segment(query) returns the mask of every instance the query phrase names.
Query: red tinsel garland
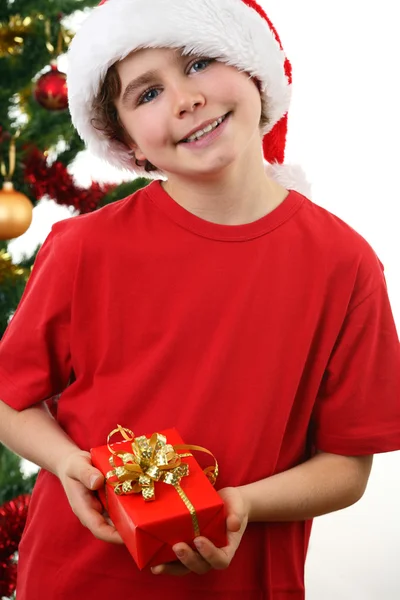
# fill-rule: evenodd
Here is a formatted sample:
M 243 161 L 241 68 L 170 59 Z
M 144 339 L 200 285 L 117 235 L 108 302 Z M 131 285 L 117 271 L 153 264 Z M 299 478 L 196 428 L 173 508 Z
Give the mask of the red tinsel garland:
M 29 152 L 24 162 L 25 167 L 24 174 L 24 178 L 30 185 L 33 194 L 38 201 L 44 196 L 47 195 L 60 205 L 72 206 L 81 213 L 86 213 L 94 211 L 98 206 L 103 197 L 110 191 L 117 186 L 113 184 L 100 184 L 94 181 L 89 188 L 84 188 L 77 186 L 74 182 L 73 177 L 69 174 L 65 165 L 58 161 L 56 161 L 49 165 L 47 158 L 38 148 L 33 148 Z
M 14 592 L 16 585 L 16 563 L 13 557 L 17 551 L 23 530 L 25 526 L 30 498 L 30 494 L 24 494 L 4 504 L 0 507 L 0 598 L 4 596 L 8 597 Z

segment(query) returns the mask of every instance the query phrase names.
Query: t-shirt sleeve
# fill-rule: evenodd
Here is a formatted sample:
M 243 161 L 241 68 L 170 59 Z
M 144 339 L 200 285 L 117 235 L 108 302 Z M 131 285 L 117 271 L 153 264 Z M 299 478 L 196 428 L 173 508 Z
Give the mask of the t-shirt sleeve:
M 389 301 L 386 284 L 381 263 L 376 259 L 374 266 L 368 270 L 367 276 L 362 275 L 354 293 L 324 376 L 317 399 L 313 419 L 315 436 L 314 441 L 316 448 L 322 451 L 346 455 L 363 455 L 398 450 L 400 449 L 400 345 Z
M 66 387 L 71 373 L 71 362 L 69 337 L 70 329 L 71 300 L 74 275 L 73 262 L 70 255 L 74 249 L 65 245 L 62 227 L 54 226 L 52 231 L 40 249 L 20 303 L 0 343 L 0 399 L 17 410 L 21 410 L 58 394 Z

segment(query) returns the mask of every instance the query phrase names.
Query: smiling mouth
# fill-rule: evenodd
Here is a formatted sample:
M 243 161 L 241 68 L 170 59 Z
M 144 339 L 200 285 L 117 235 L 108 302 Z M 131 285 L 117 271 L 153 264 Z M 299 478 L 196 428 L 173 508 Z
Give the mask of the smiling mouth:
M 179 143 L 178 141 L 179 144 L 184 143 L 191 143 L 201 139 L 206 136 L 210 133 L 218 128 L 226 119 L 231 113 L 230 112 L 226 114 L 221 118 L 217 119 L 214 123 L 218 122 L 218 123 L 210 128 L 209 127 L 211 126 L 209 126 L 203 130 L 199 130 L 200 134 L 196 134 L 198 133 L 192 135 L 188 138 L 182 139 Z

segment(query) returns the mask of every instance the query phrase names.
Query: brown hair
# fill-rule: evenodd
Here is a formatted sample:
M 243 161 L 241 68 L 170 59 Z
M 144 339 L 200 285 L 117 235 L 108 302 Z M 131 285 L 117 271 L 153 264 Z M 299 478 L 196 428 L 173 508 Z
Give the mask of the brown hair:
M 91 122 L 94 128 L 102 132 L 109 140 L 117 141 L 125 145 L 129 150 L 129 139 L 120 119 L 115 103 L 116 98 L 121 94 L 121 81 L 117 70 L 115 64 L 108 69 L 106 76 L 99 92 L 93 102 L 93 107 L 94 117 Z M 261 95 L 262 105 L 261 117 L 259 126 L 261 131 L 269 122 L 267 114 L 267 106 L 264 97 Z M 145 169 L 146 172 L 156 171 L 159 169 L 147 160 L 143 161 L 136 160 L 136 165 Z M 259 81 L 255 79 L 255 82 L 261 94 L 261 87 Z
M 117 141 L 123 144 L 129 151 L 129 138 L 121 122 L 117 109 L 115 105 L 115 101 L 121 92 L 121 81 L 114 63 L 108 70 L 100 91 L 95 98 L 93 102 L 93 110 L 94 116 L 91 122 L 94 128 L 102 132 L 106 138 L 113 141 Z M 135 160 L 137 166 L 144 168 L 146 172 L 159 170 L 148 161 L 139 161 Z

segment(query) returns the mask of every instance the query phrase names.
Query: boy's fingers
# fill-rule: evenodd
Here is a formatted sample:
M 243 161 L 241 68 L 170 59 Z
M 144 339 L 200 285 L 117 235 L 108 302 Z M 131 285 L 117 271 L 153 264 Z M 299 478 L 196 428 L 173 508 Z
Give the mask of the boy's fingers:
M 78 480 L 82 482 L 88 489 L 92 490 L 96 490 L 100 488 L 104 483 L 104 477 L 102 473 L 91 464 L 90 455 L 86 457 L 87 464 L 82 466 L 78 475 Z
M 113 527 L 114 527 L 114 524 L 110 518 L 108 514 L 105 510 L 103 510 L 102 515 L 104 519 L 107 523 Z
M 123 541 L 119 534 L 116 530 L 114 526 L 108 524 L 102 515 L 96 511 L 92 510 L 84 516 L 86 523 L 82 523 L 91 531 L 91 533 L 98 539 L 106 542 L 118 544 L 123 544 Z
M 154 575 L 167 575 L 181 577 L 186 575 L 190 573 L 190 570 L 184 566 L 181 562 L 178 561 L 165 564 L 150 568 Z
M 81 482 L 88 490 L 98 490 L 104 483 L 104 477 L 102 473 L 92 465 L 91 460 L 90 453 L 84 451 L 80 451 L 75 453 L 69 458 L 66 469 L 66 475 L 71 478 Z
M 107 517 L 103 515 L 103 508 L 100 501 L 93 492 L 101 487 L 104 483 L 104 478 L 102 474 L 99 470 L 92 466 L 90 454 L 84 451 L 79 451 L 70 455 L 61 470 L 61 474 L 60 478 L 72 509 L 74 513 L 83 525 L 90 530 L 95 537 L 103 541 L 119 544 L 123 544 L 123 540 L 112 523 Z
M 195 543 L 201 556 L 211 565 L 213 569 L 219 570 L 226 569 L 230 564 L 236 552 L 238 545 L 237 540 L 228 540 L 228 545 L 218 549 L 211 541 L 206 538 L 196 538 Z
M 85 474 L 85 478 L 89 485 L 87 487 L 92 490 L 96 490 L 102 487 L 104 483 L 104 477 L 101 472 L 96 469 L 92 468 L 89 473 L 90 474 Z M 86 482 L 82 482 L 85 484 L 86 486 Z
M 122 544 L 123 540 L 112 524 L 108 524 L 103 514 L 103 508 L 100 502 L 91 491 L 85 488 L 83 484 L 78 481 L 71 480 L 69 485 L 70 501 L 73 511 L 83 525 L 90 530 L 95 537 L 104 541 L 113 543 Z
M 216 548 L 207 538 L 201 537 L 196 538 L 195 541 L 197 552 L 185 544 L 177 544 L 173 548 L 180 562 L 175 562 L 161 565 L 152 568 L 152 572 L 157 575 L 160 574 L 180 576 L 191 572 L 199 575 L 207 573 L 210 569 L 221 570 L 226 569 L 230 564 L 239 544 L 245 528 L 247 524 L 247 517 L 244 504 L 237 490 L 228 488 L 219 492 L 225 503 L 227 510 L 227 531 L 228 545 L 223 548 Z
M 177 556 L 184 566 L 188 568 L 191 571 L 199 575 L 207 573 L 212 567 L 211 563 L 203 555 L 203 551 L 205 544 L 209 543 L 207 539 L 203 538 L 196 538 L 197 542 L 199 542 L 201 550 L 197 551 L 193 551 L 188 545 L 175 545 L 173 549 Z

